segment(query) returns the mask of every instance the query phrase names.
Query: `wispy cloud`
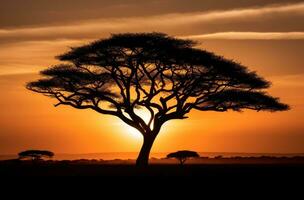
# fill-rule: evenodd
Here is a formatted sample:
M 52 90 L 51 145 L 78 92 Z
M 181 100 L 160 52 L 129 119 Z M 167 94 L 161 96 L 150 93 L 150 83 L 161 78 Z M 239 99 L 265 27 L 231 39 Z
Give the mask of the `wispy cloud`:
M 236 9 L 224 11 L 214 11 L 207 13 L 198 13 L 186 14 L 183 16 L 175 16 L 175 20 L 172 21 L 174 22 L 195 22 L 208 21 L 221 20 L 242 19 L 249 19 L 246 17 L 260 17 L 264 15 L 271 14 L 283 14 L 287 13 L 294 14 L 304 15 L 304 3 L 298 3 L 294 4 L 282 5 L 277 5 L 262 7 L 252 8 Z
M 185 36 L 185 38 L 196 39 L 214 39 L 235 40 L 303 40 L 304 38 L 304 32 L 218 32 L 220 33 L 216 33 L 197 35 Z
M 223 11 L 219 11 L 187 13 L 183 13 L 145 17 L 143 18 L 136 18 L 132 17 L 128 18 L 118 18 L 94 20 L 76 23 L 69 25 L 27 28 L 4 30 L 0 30 L 0 40 L 4 41 L 5 40 L 43 40 L 47 39 L 70 38 L 78 39 L 83 38 L 93 38 L 107 35 L 113 32 L 119 32 L 150 31 L 154 30 L 161 31 L 167 31 L 173 27 L 181 29 L 180 27 L 188 25 L 193 25 L 196 23 L 201 23 L 205 24 L 217 22 L 240 20 L 246 20 L 250 18 L 256 19 L 260 18 L 260 19 L 267 15 L 275 16 L 280 15 L 292 15 L 304 17 L 304 3 L 295 3 L 297 4 L 279 5 L 275 5 L 262 7 L 229 10 Z M 217 35 L 206 35 L 203 37 L 224 37 L 222 33 L 217 33 Z M 251 37 L 251 33 L 247 33 L 247 37 Z
M 73 40 L 60 40 L 56 41 L 50 41 L 24 42 L 18 43 L 8 44 L 1 46 L 0 51 L 0 75 L 6 74 L 25 73 L 29 73 L 36 72 L 45 67 L 49 65 L 54 64 L 57 62 L 54 58 L 57 55 L 67 50 L 71 46 L 79 45 L 83 43 L 83 41 Z
M 49 65 L 55 63 L 54 56 L 67 50 L 67 46 L 73 46 L 83 44 L 90 40 L 103 37 L 107 37 L 110 33 L 127 32 L 136 32 L 159 31 L 182 36 L 194 33 L 194 29 L 199 30 L 200 35 L 194 35 L 186 36 L 195 39 L 232 39 L 281 40 L 285 39 L 287 40 L 304 39 L 304 32 L 225 32 L 225 28 L 222 32 L 208 33 L 208 29 L 201 33 L 198 25 L 202 24 L 207 26 L 225 21 L 231 23 L 240 20 L 246 20 L 250 18 L 254 20 L 258 19 L 263 20 L 266 15 L 271 17 L 285 15 L 304 18 L 304 3 L 293 4 L 262 7 L 221 11 L 186 13 L 163 15 L 140 18 L 116 18 L 79 22 L 63 26 L 63 25 L 54 26 L 36 27 L 13 29 L 0 29 L 0 74 L 37 71 L 45 65 Z M 184 31 L 188 27 L 191 32 L 185 33 Z M 177 33 L 172 29 L 181 30 Z
M 303 91 L 304 87 L 304 75 L 303 73 L 300 73 L 296 74 L 287 74 L 285 75 L 273 76 L 268 77 L 266 78 L 272 82 L 271 94 L 272 93 L 276 94 L 280 94 L 280 96 L 284 97 L 284 101 L 291 105 L 293 110 L 294 109 L 298 109 L 297 110 L 301 109 L 303 112 L 304 108 L 304 93 L 298 91 Z
M 302 73 L 298 74 L 294 74 L 288 75 L 272 76 L 268 78 L 273 82 L 274 86 L 281 87 L 302 87 L 303 89 L 304 85 L 304 74 L 300 74 Z

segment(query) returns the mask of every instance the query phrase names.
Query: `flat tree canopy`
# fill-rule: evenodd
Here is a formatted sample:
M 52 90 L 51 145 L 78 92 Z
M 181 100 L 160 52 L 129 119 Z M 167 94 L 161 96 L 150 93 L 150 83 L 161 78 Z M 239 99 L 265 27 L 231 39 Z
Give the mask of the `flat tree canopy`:
M 185 163 L 188 158 L 192 158 L 199 157 L 199 154 L 197 152 L 193 151 L 186 150 L 182 150 L 180 151 L 176 151 L 178 152 L 171 153 L 167 155 L 167 158 L 175 158 L 179 160 L 181 165 Z
M 18 154 L 19 155 L 19 159 L 29 158 L 33 160 L 38 160 L 43 158 L 44 157 L 52 158 L 54 155 L 54 153 L 50 151 L 44 150 L 25 150 L 27 151 L 23 151 Z
M 187 114 L 192 110 L 225 112 L 229 110 L 238 111 L 245 109 L 260 111 L 282 111 L 288 109 L 288 105 L 279 102 L 278 98 L 270 96 L 265 90 L 270 87 L 270 83 L 255 72 L 249 70 L 241 64 L 214 54 L 205 50 L 195 48 L 196 43 L 190 40 L 174 38 L 162 33 L 128 33 L 124 34 L 115 34 L 106 39 L 102 39 L 80 47 L 73 48 L 64 54 L 57 57 L 62 63 L 41 71 L 41 75 L 45 78 L 27 84 L 28 89 L 56 99 L 58 102 L 55 106 L 66 105 L 79 109 L 91 109 L 101 114 L 112 115 L 117 117 L 127 124 L 139 130 L 143 136 L 144 142 L 137 161 L 137 165 L 147 165 L 151 147 L 163 124 L 170 120 L 187 118 Z M 146 110 L 151 117 L 146 121 L 137 113 L 138 109 Z

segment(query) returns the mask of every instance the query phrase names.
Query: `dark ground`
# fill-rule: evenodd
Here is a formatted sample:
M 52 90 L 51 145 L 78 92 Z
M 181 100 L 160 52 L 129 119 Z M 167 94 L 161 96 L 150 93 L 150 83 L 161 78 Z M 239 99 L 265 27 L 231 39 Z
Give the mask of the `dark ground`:
M 173 199 L 174 196 L 185 199 L 215 199 L 222 196 L 226 199 L 240 197 L 240 199 L 275 199 L 276 196 L 280 199 L 299 199 L 298 197 L 303 195 L 304 165 L 304 158 L 229 158 L 213 159 L 208 158 L 197 161 L 189 161 L 187 165 L 182 166 L 178 165 L 174 160 L 167 161 L 155 160 L 145 169 L 138 168 L 134 165 L 134 161 L 124 161 L 120 160 L 112 161 L 81 160 L 73 161 L 46 161 L 35 163 L 28 161 L 8 160 L 10 161 L 0 161 L 0 191 L 8 193 L 9 196 L 22 195 L 23 200 L 26 194 L 31 199 L 34 197 L 43 197 L 47 196 L 53 199 L 57 199 L 65 194 L 68 199 L 72 199 L 71 195 L 78 199 L 97 199 L 113 199 L 115 196 L 123 199 L 135 199 L 136 196 L 143 200 L 141 193 L 145 193 L 144 197 L 158 199 Z M 109 195 L 112 198 L 104 198 Z
M 211 159 L 209 158 L 198 162 L 192 161 L 183 166 L 174 163 L 159 162 L 155 161 L 146 168 L 137 168 L 132 161 L 126 162 L 122 161 L 118 162 L 89 160 L 65 161 L 42 161 L 35 163 L 31 161 L 22 161 L 16 160 L 0 161 L 0 177 L 33 176 L 78 176 L 129 177 L 184 177 L 197 178 L 195 177 L 230 179 L 245 179 L 252 178 L 257 179 L 261 178 L 282 179 L 296 179 L 303 180 L 304 176 L 304 158 L 231 158 Z

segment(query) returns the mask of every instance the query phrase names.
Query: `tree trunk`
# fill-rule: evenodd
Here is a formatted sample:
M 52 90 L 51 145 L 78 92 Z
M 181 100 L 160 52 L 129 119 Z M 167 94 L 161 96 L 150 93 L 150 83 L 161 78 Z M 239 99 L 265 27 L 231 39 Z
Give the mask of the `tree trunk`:
M 137 159 L 136 162 L 136 166 L 143 167 L 148 166 L 149 156 L 152 146 L 154 142 L 155 138 L 154 136 L 150 136 L 148 137 L 144 137 L 143 144 Z

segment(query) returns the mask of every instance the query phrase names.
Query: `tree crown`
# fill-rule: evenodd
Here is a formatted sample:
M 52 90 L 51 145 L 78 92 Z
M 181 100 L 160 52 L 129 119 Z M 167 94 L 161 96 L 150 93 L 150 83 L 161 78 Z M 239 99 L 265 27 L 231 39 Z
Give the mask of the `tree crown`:
M 41 159 L 41 157 L 48 157 L 50 158 L 54 156 L 54 153 L 50 151 L 44 150 L 25 150 L 27 151 L 23 151 L 18 154 L 20 158 L 28 158 L 26 157 L 37 159 Z
M 171 153 L 167 155 L 167 158 L 175 158 L 180 159 L 194 157 L 199 157 L 199 154 L 197 152 L 193 151 L 186 150 L 182 150 L 180 151 L 176 151 L 178 152 Z
M 67 105 L 80 109 L 92 109 L 102 114 L 107 114 L 116 116 L 145 135 L 149 132 L 158 132 L 162 124 L 171 119 L 183 119 L 192 110 L 223 112 L 229 110 L 240 111 L 244 109 L 275 111 L 280 111 L 289 109 L 288 105 L 279 102 L 279 99 L 268 95 L 264 90 L 270 87 L 270 83 L 263 78 L 239 63 L 224 58 L 202 49 L 195 48 L 196 43 L 190 40 L 178 39 L 162 33 L 129 33 L 125 34 L 115 34 L 106 39 L 102 39 L 80 47 L 73 48 L 68 52 L 57 57 L 62 63 L 41 71 L 41 75 L 45 78 L 27 84 L 28 89 L 58 99 L 58 105 Z M 146 122 L 136 113 L 136 109 L 146 109 L 151 118 Z

